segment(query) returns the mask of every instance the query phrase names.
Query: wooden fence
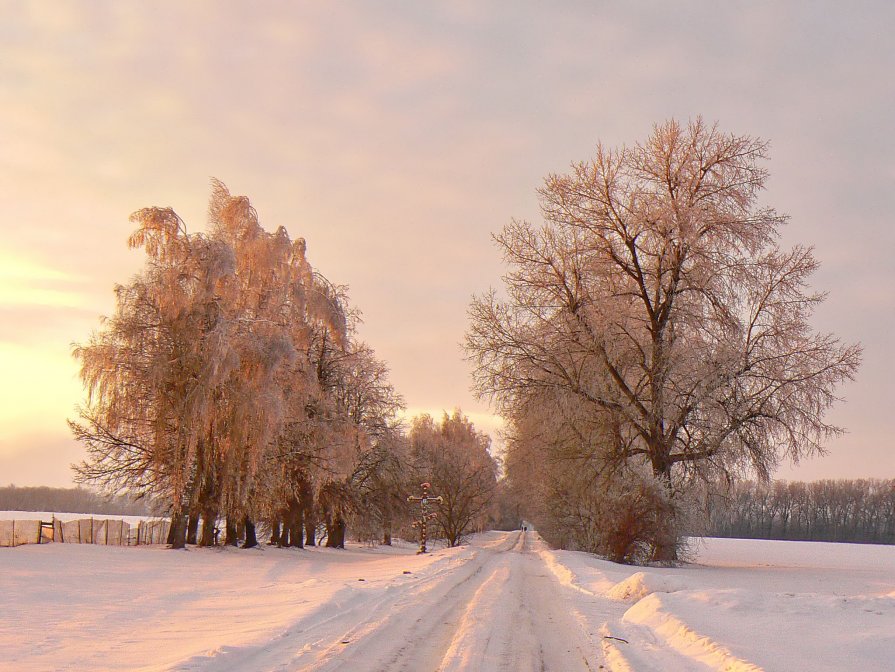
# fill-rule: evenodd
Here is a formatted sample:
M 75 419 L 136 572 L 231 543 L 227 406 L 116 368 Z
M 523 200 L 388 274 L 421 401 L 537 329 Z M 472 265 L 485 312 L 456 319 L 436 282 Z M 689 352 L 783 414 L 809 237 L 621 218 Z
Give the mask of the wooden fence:
M 153 520 L 141 521 L 135 526 L 119 519 L 106 519 L 86 518 L 69 521 L 62 521 L 54 517 L 51 521 L 29 520 L 0 520 L 0 547 L 4 547 L 55 542 L 60 543 L 82 543 L 108 545 L 130 546 L 166 543 L 171 522 L 167 520 Z

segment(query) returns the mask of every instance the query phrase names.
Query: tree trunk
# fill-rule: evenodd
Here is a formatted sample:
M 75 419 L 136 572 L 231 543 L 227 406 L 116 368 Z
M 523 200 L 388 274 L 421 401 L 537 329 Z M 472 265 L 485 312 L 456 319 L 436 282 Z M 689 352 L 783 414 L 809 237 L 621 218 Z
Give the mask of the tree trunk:
M 302 508 L 302 513 L 305 537 L 304 540 L 304 545 L 311 547 L 316 546 L 316 527 L 317 521 L 314 508 L 314 499 L 311 485 L 309 481 L 305 480 L 302 484 L 300 492 L 300 504 Z
M 210 547 L 216 545 L 217 541 L 215 532 L 218 516 L 218 510 L 216 504 L 208 503 L 202 511 L 202 533 L 199 545 L 205 547 Z
M 171 527 L 169 534 L 169 538 L 172 549 L 182 549 L 186 547 L 186 536 L 187 520 L 184 514 L 178 512 L 172 516 Z
M 238 532 L 236 523 L 230 515 L 226 516 L 226 525 L 225 532 L 226 536 L 225 541 L 225 545 L 232 546 L 238 546 Z
M 279 545 L 281 532 L 280 533 L 281 524 L 279 519 L 275 519 L 272 524 L 272 529 L 271 538 L 269 543 L 272 545 Z
M 289 525 L 289 533 L 292 544 L 292 546 L 300 548 L 304 547 L 303 534 L 303 513 L 302 508 L 298 500 L 294 499 L 290 502 L 288 515 Z
M 202 517 L 202 533 L 198 544 L 203 547 L 210 547 L 216 544 L 215 533 L 216 515 L 205 512 Z
M 197 541 L 199 522 L 199 516 L 198 512 L 191 512 L 188 519 L 186 544 L 196 545 Z
M 653 456 L 653 469 L 655 477 L 663 489 L 664 501 L 657 502 L 656 519 L 656 531 L 651 560 L 655 562 L 666 564 L 675 564 L 679 559 L 680 536 L 678 526 L 678 513 L 672 485 L 671 464 L 668 460 L 658 459 Z
M 316 530 L 317 524 L 315 519 L 308 513 L 306 513 L 304 522 L 305 534 L 305 545 L 311 547 L 316 546 Z
M 256 536 L 256 528 L 254 523 L 247 515 L 244 522 L 245 532 L 245 541 L 242 548 L 251 548 L 259 545 Z
M 327 524 L 327 538 L 326 547 L 333 548 L 344 548 L 345 542 L 345 523 L 341 516 L 337 515 L 332 521 L 333 522 Z

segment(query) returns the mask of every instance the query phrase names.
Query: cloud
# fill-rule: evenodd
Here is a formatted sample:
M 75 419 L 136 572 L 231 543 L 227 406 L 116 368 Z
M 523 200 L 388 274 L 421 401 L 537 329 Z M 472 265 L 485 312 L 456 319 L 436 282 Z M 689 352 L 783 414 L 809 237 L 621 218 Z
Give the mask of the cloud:
M 862 13 L 834 3 L 803 5 L 706 6 L 700 3 L 629 5 L 571 3 L 562 12 L 533 2 L 508 8 L 474 2 L 436 6 L 395 1 L 371 5 L 212 3 L 158 3 L 4 4 L 0 10 L 0 196 L 5 206 L 0 253 L 0 341 L 50 348 L 46 366 L 36 348 L 24 357 L 39 369 L 47 395 L 34 385 L 8 399 L 43 409 L 29 420 L 65 417 L 64 403 L 42 405 L 45 397 L 80 396 L 69 384 L 68 342 L 82 340 L 113 307 L 112 285 L 129 279 L 144 263 L 140 253 L 126 251 L 130 212 L 148 205 L 174 206 L 193 232 L 204 227 L 209 176 L 250 197 L 268 229 L 281 225 L 309 241 L 309 258 L 330 280 L 351 285 L 351 295 L 366 317 L 360 334 L 390 363 L 395 383 L 414 408 L 454 408 L 488 415 L 469 391 L 469 371 L 460 351 L 469 296 L 499 282 L 503 268 L 489 236 L 512 217 L 540 219 L 535 191 L 546 174 L 590 155 L 597 140 L 613 145 L 641 140 L 657 120 L 703 114 L 727 130 L 764 136 L 773 142 L 768 203 L 793 216 L 783 242 L 816 244 L 823 266 L 815 282 L 832 293 L 817 317 L 823 327 L 867 342 L 867 404 L 847 409 L 847 425 L 876 428 L 885 416 L 886 380 L 895 376 L 890 350 L 895 269 L 887 256 L 895 243 L 889 193 L 895 169 L 894 89 L 885 85 L 894 64 L 886 27 L 895 10 L 882 2 Z
M 71 288 L 72 284 L 78 285 L 78 279 L 59 270 L 12 255 L 0 249 L 0 310 L 13 306 L 29 306 L 73 308 L 82 307 L 86 302 L 85 297 Z

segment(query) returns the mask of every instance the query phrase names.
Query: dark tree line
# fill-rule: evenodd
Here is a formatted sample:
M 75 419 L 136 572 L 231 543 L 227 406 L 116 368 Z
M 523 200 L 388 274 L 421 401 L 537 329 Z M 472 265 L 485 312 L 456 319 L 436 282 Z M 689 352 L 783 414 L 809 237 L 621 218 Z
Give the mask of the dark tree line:
M 800 482 L 775 481 L 769 484 L 743 482 L 735 484 L 727 496 L 713 499 L 709 508 L 708 531 L 710 536 L 763 539 L 798 540 L 895 544 L 895 479 L 859 479 L 855 480 L 822 480 L 808 483 Z
M 0 488 L 0 510 L 9 511 L 30 511 L 120 515 L 150 515 L 151 511 L 144 501 L 136 501 L 125 495 L 106 497 L 84 488 L 55 488 L 43 486 L 33 487 L 19 487 L 12 485 Z

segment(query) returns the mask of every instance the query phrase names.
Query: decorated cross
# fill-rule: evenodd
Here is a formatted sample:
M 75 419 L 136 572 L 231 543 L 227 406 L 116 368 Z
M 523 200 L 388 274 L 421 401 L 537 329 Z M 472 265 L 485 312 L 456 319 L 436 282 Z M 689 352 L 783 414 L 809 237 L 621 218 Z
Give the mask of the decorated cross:
M 409 496 L 407 501 L 412 503 L 419 502 L 421 506 L 421 514 L 419 519 L 413 522 L 413 527 L 420 527 L 420 546 L 417 553 L 422 554 L 427 552 L 426 544 L 427 538 L 427 522 L 437 517 L 437 513 L 434 512 L 428 513 L 428 504 L 444 502 L 441 496 L 431 496 L 428 491 L 431 486 L 428 482 L 421 483 L 422 492 L 421 496 Z

